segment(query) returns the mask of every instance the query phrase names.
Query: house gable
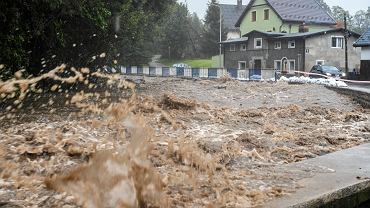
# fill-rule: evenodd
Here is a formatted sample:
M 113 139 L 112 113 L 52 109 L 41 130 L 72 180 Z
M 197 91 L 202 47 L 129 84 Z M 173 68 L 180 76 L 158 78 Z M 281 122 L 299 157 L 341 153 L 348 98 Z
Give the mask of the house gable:
M 248 5 L 245 13 L 244 14 L 244 18 L 240 19 L 241 20 L 240 25 L 241 34 L 243 35 L 249 32 L 254 30 L 263 31 L 280 31 L 280 29 L 278 25 L 282 25 L 282 21 L 280 17 L 278 15 L 270 6 L 266 0 L 252 0 L 249 5 Z M 264 11 L 266 10 L 270 11 L 269 12 L 269 19 L 265 21 L 264 15 Z M 256 12 L 256 21 L 252 21 L 252 12 Z
M 237 22 L 235 27 L 240 27 L 241 33 L 243 35 L 253 30 L 257 30 L 266 32 L 269 31 L 278 32 L 297 33 L 303 25 L 311 32 L 326 30 L 331 28 L 335 23 L 332 17 L 320 7 L 320 5 L 314 0 L 251 0 Z M 264 14 L 264 10 L 269 9 L 269 19 L 265 21 Z M 256 21 L 252 21 L 252 12 L 256 12 Z

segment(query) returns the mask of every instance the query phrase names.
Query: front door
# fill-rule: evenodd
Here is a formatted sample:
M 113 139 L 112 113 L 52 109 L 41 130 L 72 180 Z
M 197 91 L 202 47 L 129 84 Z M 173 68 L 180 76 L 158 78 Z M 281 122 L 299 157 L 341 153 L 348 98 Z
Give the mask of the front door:
M 260 59 L 255 59 L 254 62 L 254 69 L 261 69 L 262 67 L 262 60 Z

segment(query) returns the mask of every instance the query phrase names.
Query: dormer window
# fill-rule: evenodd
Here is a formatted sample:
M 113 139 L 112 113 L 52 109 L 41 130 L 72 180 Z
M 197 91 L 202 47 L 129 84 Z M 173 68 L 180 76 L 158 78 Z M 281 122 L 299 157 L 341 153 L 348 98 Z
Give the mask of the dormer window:
M 295 42 L 295 40 L 291 41 L 288 41 L 288 48 L 295 48 L 296 47 Z
M 264 12 L 264 20 L 269 20 L 269 9 L 265 9 Z
M 252 11 L 251 14 L 251 20 L 252 22 L 256 22 L 257 18 L 257 11 Z
M 262 47 L 262 38 L 255 38 L 254 41 L 254 48 L 257 49 L 261 49 Z

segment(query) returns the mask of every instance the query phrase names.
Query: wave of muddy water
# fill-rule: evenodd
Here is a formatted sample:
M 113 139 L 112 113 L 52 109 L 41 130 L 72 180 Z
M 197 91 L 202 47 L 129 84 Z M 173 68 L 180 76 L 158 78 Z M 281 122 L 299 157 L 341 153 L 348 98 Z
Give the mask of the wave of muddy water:
M 317 85 L 288 85 L 284 83 L 246 83 L 230 81 L 226 82 L 203 80 L 184 80 L 172 78 L 144 78 L 145 82 L 136 88 L 137 93 L 132 94 L 123 88 L 96 89 L 93 95 L 66 93 L 44 93 L 43 99 L 23 101 L 24 105 L 13 110 L 2 109 L 0 144 L 0 205 L 7 207 L 109 207 L 250 207 L 261 205 L 272 198 L 293 192 L 300 187 L 299 179 L 312 176 L 317 172 L 334 172 L 326 167 L 300 166 L 291 166 L 285 169 L 284 164 L 297 162 L 368 142 L 370 138 L 369 111 L 363 109 L 348 98 Z M 111 85 L 118 85 L 125 77 L 117 77 Z M 54 102 L 49 103 L 48 97 L 53 97 Z M 126 77 L 134 80 L 142 77 Z

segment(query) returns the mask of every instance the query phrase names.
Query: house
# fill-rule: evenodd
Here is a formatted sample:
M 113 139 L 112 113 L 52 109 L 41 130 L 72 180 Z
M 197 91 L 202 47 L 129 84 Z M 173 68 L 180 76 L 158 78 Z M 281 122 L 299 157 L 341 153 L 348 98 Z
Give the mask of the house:
M 237 21 L 235 27 L 239 28 L 243 37 L 243 35 L 255 30 L 265 32 L 284 32 L 288 33 L 309 32 L 316 32 L 331 29 L 335 27 L 336 23 L 332 16 L 329 15 L 316 0 L 251 0 Z
M 237 0 L 237 5 L 223 4 L 219 4 L 220 9 L 222 18 L 222 22 L 223 26 L 226 30 L 227 36 L 227 40 L 231 39 L 240 38 L 241 34 L 240 35 L 240 30 L 237 26 L 236 28 L 235 25 L 241 15 L 247 6 L 243 5 L 242 4 L 242 0 Z
M 360 47 L 362 48 L 361 53 L 361 60 L 360 75 L 360 79 L 365 80 L 370 80 L 370 29 L 362 35 L 353 45 L 355 47 Z
M 241 36 L 240 30 L 239 28 L 235 26 L 239 18 L 242 14 L 246 7 L 246 6 L 242 4 L 242 0 L 237 0 L 237 4 L 236 5 L 224 4 L 219 4 L 221 19 L 222 17 L 222 22 L 224 30 L 224 31 L 221 32 L 226 32 L 227 36 L 227 40 L 240 38 Z M 224 63 L 224 56 L 219 54 L 220 55 L 214 56 L 212 58 L 212 67 L 223 67 Z
M 223 47 L 225 68 L 252 69 L 268 69 L 273 70 L 275 69 L 291 73 L 295 71 L 309 71 L 313 65 L 320 64 L 325 64 L 337 66 L 341 68 L 345 68 L 345 49 L 344 45 L 345 29 L 328 29 L 316 32 L 291 33 L 269 32 L 265 32 L 254 30 L 244 35 L 242 38 L 224 41 L 222 43 Z M 348 49 L 348 61 L 350 69 L 359 68 L 360 64 L 360 50 L 349 44 Z M 352 32 L 347 42 L 354 42 L 360 35 Z

